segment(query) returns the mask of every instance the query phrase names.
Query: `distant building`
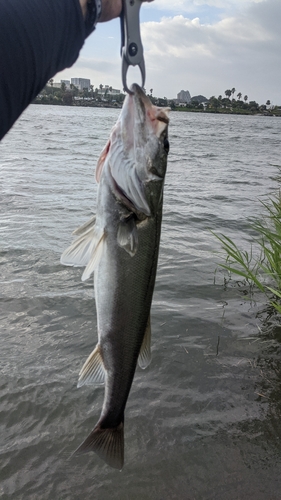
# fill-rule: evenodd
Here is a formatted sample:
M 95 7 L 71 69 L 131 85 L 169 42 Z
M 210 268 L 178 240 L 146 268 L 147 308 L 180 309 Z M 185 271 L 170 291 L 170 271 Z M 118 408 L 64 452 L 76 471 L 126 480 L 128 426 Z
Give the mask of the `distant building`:
M 185 90 L 181 90 L 177 95 L 177 98 L 178 102 L 185 103 L 190 103 L 191 101 L 191 96 L 188 90 L 184 91 Z
M 79 90 L 82 90 L 86 88 L 86 89 L 90 90 L 90 86 L 91 84 L 90 79 L 78 78 L 71 78 L 71 84 L 75 85 Z

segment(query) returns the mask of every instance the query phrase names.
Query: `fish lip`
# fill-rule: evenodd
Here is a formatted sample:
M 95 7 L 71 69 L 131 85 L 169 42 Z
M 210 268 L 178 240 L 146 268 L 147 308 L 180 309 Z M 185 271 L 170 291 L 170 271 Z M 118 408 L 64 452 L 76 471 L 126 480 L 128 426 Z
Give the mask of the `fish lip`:
M 143 103 L 143 104 L 149 107 L 152 105 L 151 102 L 148 97 L 145 93 L 142 87 L 140 87 L 137 83 L 133 83 L 130 88 L 131 94 L 128 94 L 131 99 L 144 102 Z
M 142 94 L 143 92 L 143 91 L 140 86 L 136 83 L 134 83 L 130 86 L 130 90 L 133 94 L 141 92 Z

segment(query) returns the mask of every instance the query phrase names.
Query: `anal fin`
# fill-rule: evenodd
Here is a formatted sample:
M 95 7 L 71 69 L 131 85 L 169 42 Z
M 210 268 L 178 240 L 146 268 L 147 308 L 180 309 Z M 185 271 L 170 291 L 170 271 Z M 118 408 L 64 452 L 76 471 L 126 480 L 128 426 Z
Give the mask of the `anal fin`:
M 79 377 L 77 387 L 80 387 L 84 385 L 99 385 L 104 383 L 105 379 L 105 371 L 102 358 L 99 343 L 87 359 L 84 364 L 79 374 Z
M 146 328 L 145 333 L 140 351 L 138 359 L 138 363 L 141 368 L 144 369 L 148 367 L 151 361 L 151 331 L 150 316 L 149 316 Z

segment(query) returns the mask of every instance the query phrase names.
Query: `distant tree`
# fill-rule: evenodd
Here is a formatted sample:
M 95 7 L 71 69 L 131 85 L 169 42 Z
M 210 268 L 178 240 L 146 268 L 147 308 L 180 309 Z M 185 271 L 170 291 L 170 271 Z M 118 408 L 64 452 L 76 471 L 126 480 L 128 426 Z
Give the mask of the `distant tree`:
M 103 84 L 100 84 L 99 87 L 102 92 L 103 86 Z
M 63 96 L 63 103 L 66 105 L 72 105 L 73 101 L 73 97 L 71 92 L 66 92 Z
M 229 98 L 230 98 L 232 91 L 229 89 L 228 88 L 225 92 L 225 95 Z
M 72 89 L 72 94 L 75 96 L 77 96 L 79 92 L 78 88 L 73 84 L 71 82 L 70 87 L 71 91 Z
M 270 106 L 271 103 L 270 100 L 267 100 L 266 102 L 266 106 Z
M 218 109 L 221 105 L 220 101 L 214 96 L 213 96 L 211 97 L 210 98 L 207 107 L 207 108 L 215 111 L 216 113 L 218 110 Z
M 220 105 L 221 105 L 225 108 L 229 108 L 231 105 L 230 99 L 227 97 L 228 98 L 223 98 L 220 102 L 219 100 Z
M 219 101 L 223 100 L 222 99 L 222 95 L 219 95 L 218 98 Z
M 234 94 L 236 91 L 237 90 L 233 87 L 231 90 L 232 95 L 234 95 Z
M 91 96 L 93 99 L 94 85 L 90 85 L 91 92 Z
M 248 99 L 248 96 L 246 94 L 244 97 L 245 104 Z
M 49 83 L 52 89 L 52 94 L 53 92 L 53 86 L 54 80 L 55 79 L 51 78 L 48 83 Z
M 66 86 L 65 82 L 62 82 L 61 85 L 61 91 L 64 93 L 66 90 Z
M 199 101 L 195 99 L 196 100 L 192 100 L 192 107 L 197 108 L 199 105 Z
M 153 91 L 153 89 L 150 89 L 150 94 L 152 97 Z
M 237 94 L 238 100 L 240 100 L 242 96 L 242 93 L 240 92 L 238 93 Z
M 255 101 L 250 101 L 248 105 L 249 108 L 251 112 L 255 113 L 256 112 L 259 110 L 259 104 Z

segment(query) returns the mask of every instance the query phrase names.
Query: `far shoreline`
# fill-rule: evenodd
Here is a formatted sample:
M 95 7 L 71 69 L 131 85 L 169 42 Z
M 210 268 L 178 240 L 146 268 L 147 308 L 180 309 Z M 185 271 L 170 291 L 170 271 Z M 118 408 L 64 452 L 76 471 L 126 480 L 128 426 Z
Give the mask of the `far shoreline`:
M 230 115 L 258 116 L 273 117 L 281 117 L 281 108 L 277 114 L 276 109 L 272 110 L 268 110 L 264 112 L 256 111 L 244 110 L 240 109 L 236 111 L 227 109 L 215 110 L 210 109 L 206 110 L 199 109 L 195 108 L 191 108 L 179 107 L 176 106 L 170 110 L 175 111 L 191 113 L 211 114 Z M 51 106 L 57 107 L 58 106 L 76 108 L 76 107 L 95 108 L 101 108 L 122 109 L 122 105 L 117 103 L 113 104 L 107 103 L 90 103 L 86 101 L 79 101 L 79 104 L 67 104 L 58 102 L 57 104 L 51 103 L 46 103 L 34 100 L 32 104 L 46 106 L 46 105 Z

